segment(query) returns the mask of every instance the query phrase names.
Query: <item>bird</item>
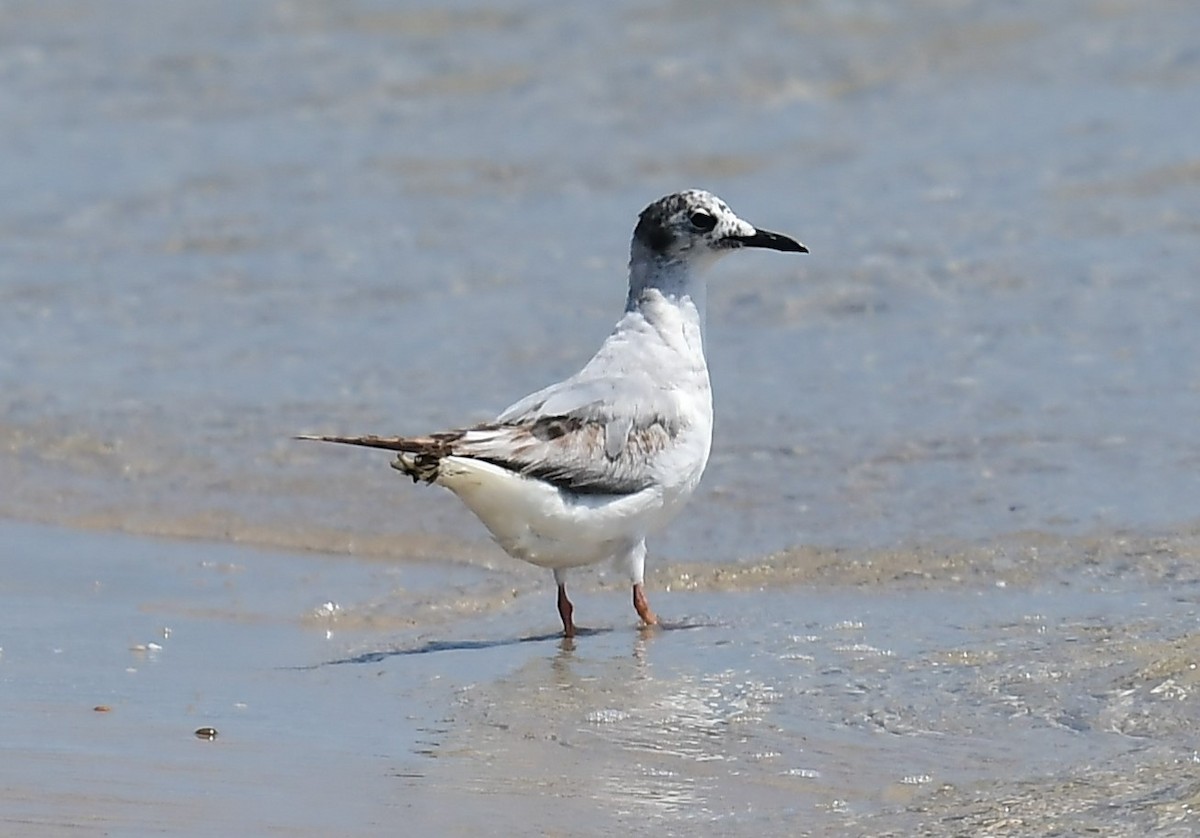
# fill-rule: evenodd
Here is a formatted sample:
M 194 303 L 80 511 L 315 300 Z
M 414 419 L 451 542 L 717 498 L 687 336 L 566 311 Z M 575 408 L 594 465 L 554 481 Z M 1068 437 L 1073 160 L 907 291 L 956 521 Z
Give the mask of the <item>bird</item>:
M 569 570 L 610 560 L 630 578 L 634 609 L 645 627 L 660 624 L 643 590 L 647 538 L 674 518 L 695 491 L 709 459 L 713 426 L 713 400 L 704 348 L 707 269 L 724 255 L 746 247 L 805 254 L 809 250 L 794 238 L 755 227 L 737 216 L 722 199 L 705 190 L 691 189 L 661 197 L 640 212 L 630 246 L 628 289 L 624 311 L 594 356 L 576 374 L 522 398 L 490 421 L 422 436 L 347 436 L 304 434 L 295 438 L 396 451 L 393 467 L 416 482 L 449 488 L 477 516 L 503 550 L 512 557 L 553 571 L 564 638 L 575 638 L 574 607 L 565 589 Z

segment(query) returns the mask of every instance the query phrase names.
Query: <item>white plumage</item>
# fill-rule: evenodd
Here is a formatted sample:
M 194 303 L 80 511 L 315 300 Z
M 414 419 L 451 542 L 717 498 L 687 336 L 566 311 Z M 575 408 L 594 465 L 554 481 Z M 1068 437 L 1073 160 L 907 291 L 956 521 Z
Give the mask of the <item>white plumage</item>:
M 723 254 L 744 246 L 806 253 L 806 248 L 791 238 L 757 229 L 737 217 L 722 200 L 705 191 L 691 190 L 663 197 L 642 211 L 631 244 L 629 288 L 626 310 L 593 358 L 576 375 L 521 399 L 488 424 L 424 437 L 380 437 L 306 436 L 302 438 L 398 450 L 394 467 L 415 479 L 448 487 L 474 512 L 510 556 L 553 570 L 558 584 L 558 605 L 566 636 L 574 636 L 573 608 L 565 592 L 566 569 L 613 559 L 631 578 L 635 609 L 646 624 L 658 622 L 643 594 L 645 539 L 673 518 L 695 490 L 709 458 L 713 421 L 712 397 L 704 352 L 705 286 L 702 271 Z

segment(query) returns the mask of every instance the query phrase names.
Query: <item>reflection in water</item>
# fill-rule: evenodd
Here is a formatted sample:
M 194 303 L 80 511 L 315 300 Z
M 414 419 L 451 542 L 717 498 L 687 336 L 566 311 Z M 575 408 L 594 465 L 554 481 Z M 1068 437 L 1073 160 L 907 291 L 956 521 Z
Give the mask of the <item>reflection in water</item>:
M 762 749 L 752 747 L 753 733 L 777 697 L 775 687 L 733 668 L 706 674 L 682 672 L 655 662 L 661 644 L 711 644 L 705 632 L 635 631 L 630 638 L 614 632 L 601 637 L 560 641 L 553 656 L 529 660 L 515 672 L 483 690 L 477 687 L 460 693 L 447 739 L 434 753 L 445 758 L 470 760 L 473 791 L 494 794 L 531 784 L 555 795 L 599 800 L 614 810 L 647 818 L 709 818 L 711 796 L 727 773 L 703 767 L 712 764 L 762 761 Z M 502 754 L 504 771 L 491 770 Z
M 434 781 L 486 796 L 527 794 L 531 788 L 564 803 L 598 802 L 617 824 L 626 817 L 641 824 L 720 823 L 736 831 L 760 825 L 765 812 L 809 824 L 817 812 L 842 819 L 870 818 L 883 809 L 923 801 L 953 785 L 981 784 L 1019 770 L 1050 773 L 1120 752 L 1123 739 L 1100 731 L 1132 726 L 1115 718 L 1146 720 L 1148 708 L 1180 694 L 1179 666 L 1149 667 L 1134 693 L 1112 677 L 1113 636 L 1095 614 L 1120 613 L 1145 595 L 1054 587 L 1041 594 L 1006 594 L 1011 598 L 935 592 L 892 597 L 852 594 L 719 594 L 733 610 L 754 602 L 755 618 L 690 632 L 615 632 L 558 643 L 550 653 L 523 654 L 506 675 L 459 690 L 431 753 Z M 1170 712 L 1155 712 L 1171 730 L 1188 716 L 1175 700 Z M 1039 616 L 1013 620 L 1014 610 Z

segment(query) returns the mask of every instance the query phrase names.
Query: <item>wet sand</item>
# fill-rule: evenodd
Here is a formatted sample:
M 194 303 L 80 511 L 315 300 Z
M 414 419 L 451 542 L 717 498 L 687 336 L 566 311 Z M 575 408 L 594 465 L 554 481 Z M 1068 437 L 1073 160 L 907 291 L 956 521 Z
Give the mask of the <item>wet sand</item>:
M 1080 834 L 1190 834 L 1200 790 L 1200 712 L 1196 701 L 1200 539 L 1195 535 L 1151 539 L 1012 537 L 1001 547 L 844 553 L 822 570 L 801 572 L 782 554 L 745 573 L 711 573 L 703 580 L 681 566 L 657 575 L 653 602 L 668 619 L 665 630 L 638 630 L 624 593 L 605 578 L 580 586 L 577 604 L 592 630 L 573 642 L 555 637 L 551 589 L 523 572 L 279 553 L 197 541 L 169 541 L 5 523 L 1 533 L 12 560 L 0 604 L 3 751 L 0 825 L 22 834 L 51 835 L 79 829 L 116 833 L 393 834 L 398 827 L 450 835 L 488 831 L 602 835 L 629 830 L 676 834 Z M 219 731 L 211 742 L 193 734 L 207 725 Z

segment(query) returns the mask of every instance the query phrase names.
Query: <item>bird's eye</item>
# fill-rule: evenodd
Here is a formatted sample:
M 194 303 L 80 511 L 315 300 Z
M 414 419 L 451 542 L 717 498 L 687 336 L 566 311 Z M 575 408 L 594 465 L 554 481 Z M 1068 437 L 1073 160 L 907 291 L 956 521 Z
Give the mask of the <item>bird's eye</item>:
M 698 211 L 691 214 L 689 218 L 690 223 L 697 229 L 705 232 L 710 231 L 715 228 L 717 221 L 714 215 L 704 212 Z

